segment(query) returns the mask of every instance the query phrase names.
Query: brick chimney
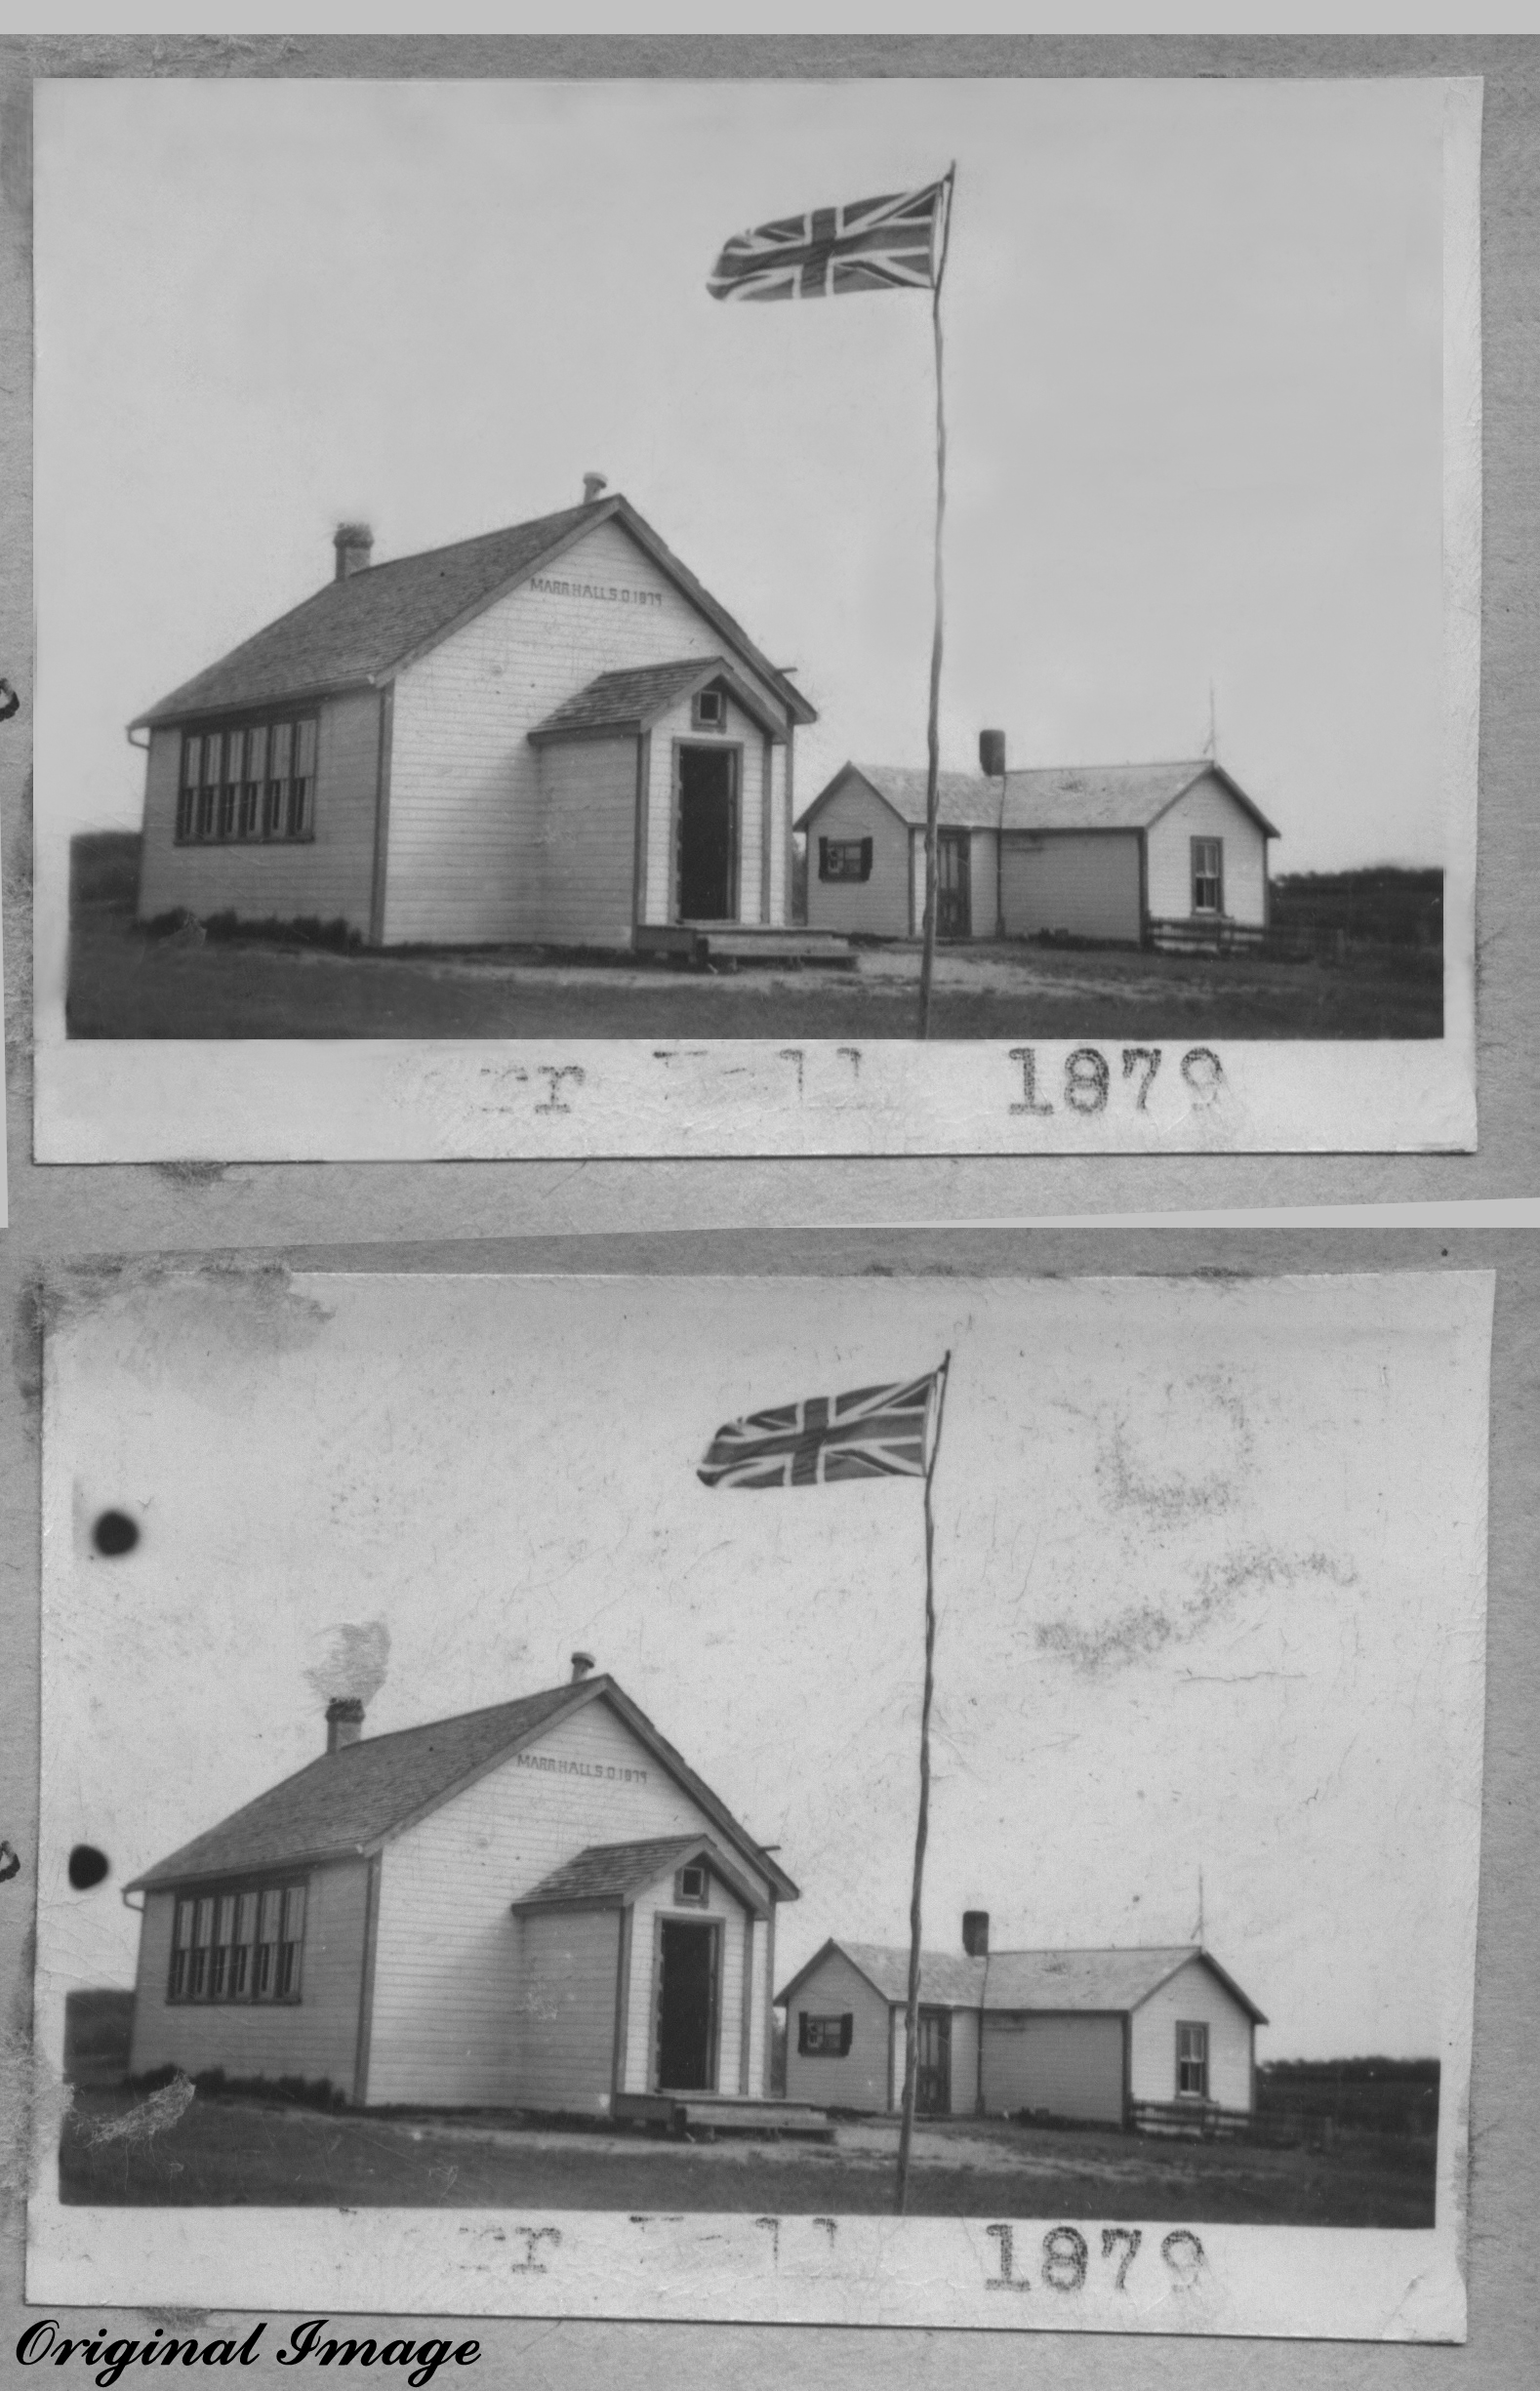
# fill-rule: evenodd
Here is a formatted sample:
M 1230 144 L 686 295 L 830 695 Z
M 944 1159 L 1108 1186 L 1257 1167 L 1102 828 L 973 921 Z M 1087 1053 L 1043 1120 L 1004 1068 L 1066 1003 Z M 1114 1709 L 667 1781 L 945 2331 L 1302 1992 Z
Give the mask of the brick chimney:
M 363 1702 L 355 1697 L 336 1697 L 329 1701 L 326 1712 L 327 1737 L 326 1753 L 333 1755 L 345 1746 L 354 1744 L 360 1739 L 364 1711 Z
M 370 566 L 373 535 L 369 524 L 345 523 L 339 525 L 334 536 L 336 555 L 335 578 L 340 581 Z
M 578 1650 L 571 1654 L 571 1682 L 576 1682 L 583 1681 L 594 1668 L 594 1657 L 587 1651 Z
M 989 1953 L 990 1914 L 983 1911 L 965 1911 L 962 1917 L 962 1940 L 964 1953 L 970 1957 L 987 1957 Z
M 601 473 L 590 471 L 583 475 L 584 505 L 595 504 L 607 486 L 607 477 Z

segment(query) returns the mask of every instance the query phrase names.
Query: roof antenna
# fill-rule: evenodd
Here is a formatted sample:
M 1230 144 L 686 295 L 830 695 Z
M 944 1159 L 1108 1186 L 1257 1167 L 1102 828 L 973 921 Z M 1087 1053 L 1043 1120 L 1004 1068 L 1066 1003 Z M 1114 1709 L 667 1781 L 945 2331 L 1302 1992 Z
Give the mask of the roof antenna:
M 1209 683 L 1209 721 L 1207 739 L 1203 752 L 1210 761 L 1215 760 L 1217 753 L 1217 741 L 1215 685 L 1211 676 Z
M 1204 1889 L 1202 1866 L 1198 1867 L 1198 1903 L 1196 1941 L 1199 1950 L 1204 1947 L 1204 1930 L 1205 1926 L 1204 1910 Z

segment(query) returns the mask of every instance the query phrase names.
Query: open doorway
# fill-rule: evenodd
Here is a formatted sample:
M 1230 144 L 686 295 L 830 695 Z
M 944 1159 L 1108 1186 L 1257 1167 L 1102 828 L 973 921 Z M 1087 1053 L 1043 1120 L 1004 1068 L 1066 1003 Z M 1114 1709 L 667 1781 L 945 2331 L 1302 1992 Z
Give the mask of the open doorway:
M 674 2091 L 714 2091 L 719 1933 L 716 1925 L 666 1920 L 661 1923 L 657 2013 L 657 2089 Z
M 945 830 L 938 831 L 937 863 L 937 938 L 952 940 L 971 938 L 970 834 L 966 831 Z
M 677 815 L 675 879 L 676 917 L 681 921 L 725 921 L 737 917 L 736 893 L 738 834 L 737 749 L 682 743 L 677 750 Z

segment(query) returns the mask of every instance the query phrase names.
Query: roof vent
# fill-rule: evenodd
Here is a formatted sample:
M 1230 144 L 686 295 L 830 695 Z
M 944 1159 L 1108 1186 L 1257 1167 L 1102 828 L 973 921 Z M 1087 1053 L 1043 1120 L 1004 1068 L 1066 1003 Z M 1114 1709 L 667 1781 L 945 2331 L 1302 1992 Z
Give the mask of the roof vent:
M 336 558 L 335 579 L 342 581 L 370 565 L 373 543 L 372 529 L 368 524 L 344 523 L 339 525 L 334 536 Z
M 602 493 L 608 486 L 607 478 L 604 474 L 589 470 L 583 475 L 584 505 L 591 505 L 596 503 Z
M 335 1697 L 327 1703 L 326 1715 L 328 1755 L 334 1754 L 345 1746 L 354 1744 L 360 1739 L 364 1711 L 363 1702 L 355 1697 Z
M 970 1957 L 987 1957 L 989 1953 L 990 1914 L 983 1911 L 969 1910 L 962 1914 L 962 1940 L 964 1953 Z
M 592 1672 L 595 1664 L 593 1656 L 587 1651 L 579 1650 L 571 1653 L 571 1679 L 574 1683 L 580 1682 Z

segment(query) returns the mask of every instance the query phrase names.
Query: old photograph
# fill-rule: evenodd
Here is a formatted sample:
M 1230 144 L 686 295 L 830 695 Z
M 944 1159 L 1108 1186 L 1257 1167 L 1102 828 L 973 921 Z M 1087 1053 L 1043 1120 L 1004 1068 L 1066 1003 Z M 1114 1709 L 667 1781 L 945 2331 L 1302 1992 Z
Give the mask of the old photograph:
M 324 2307 L 344 2267 L 351 2303 L 460 2312 L 1460 2338 L 1483 1671 L 1488 1277 L 670 1278 L 349 1276 L 148 1265 L 62 1277 L 50 1291 L 44 1462 L 44 1674 L 37 2042 L 61 2083 L 30 2217 L 28 2297 Z
M 40 1148 L 48 1159 L 400 1154 L 495 1153 L 1459 1148 L 1474 1141 L 1473 918 L 1479 590 L 1478 86 L 1440 81 L 358 82 L 166 80 L 44 83 L 37 101 Z

